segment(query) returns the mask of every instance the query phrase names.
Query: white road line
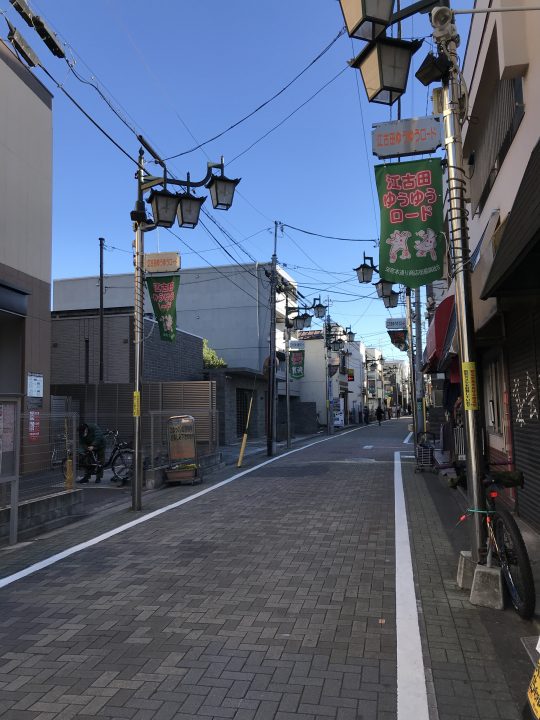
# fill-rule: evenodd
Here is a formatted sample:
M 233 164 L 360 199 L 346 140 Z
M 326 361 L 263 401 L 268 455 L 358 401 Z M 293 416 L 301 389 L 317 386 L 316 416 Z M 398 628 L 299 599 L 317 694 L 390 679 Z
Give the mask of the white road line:
M 217 489 L 282 458 L 326 441 L 341 437 L 358 429 L 354 429 L 342 432 L 337 435 L 332 435 L 271 458 L 253 467 L 236 474 L 229 478 L 179 501 L 163 507 L 84 542 L 76 545 L 29 566 L 18 572 L 0 579 L 0 589 L 19 580 L 37 572 L 66 558 L 76 553 L 93 546 L 138 525 L 185 504 Z
M 372 449 L 373 447 L 373 445 L 366 445 L 362 448 L 365 449 Z
M 413 434 L 411 431 L 405 439 L 404 438 L 403 444 L 409 444 L 410 442 L 410 440 Z
M 396 618 L 397 640 L 397 720 L 429 720 L 426 683 L 421 643 L 408 528 L 407 517 L 399 452 L 394 452 L 395 527 L 396 569 Z

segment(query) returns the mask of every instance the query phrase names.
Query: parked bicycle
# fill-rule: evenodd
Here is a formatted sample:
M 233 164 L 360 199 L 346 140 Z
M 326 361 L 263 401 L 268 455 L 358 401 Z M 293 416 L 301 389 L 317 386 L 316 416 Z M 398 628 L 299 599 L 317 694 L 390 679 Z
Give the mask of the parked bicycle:
M 524 479 L 522 471 L 494 471 L 484 477 L 484 483 L 486 511 L 470 509 L 459 520 L 463 520 L 473 513 L 481 511 L 485 518 L 487 537 L 484 561 L 488 567 L 494 564 L 499 565 L 510 602 L 522 618 L 529 619 L 534 614 L 536 601 L 535 586 L 530 561 L 524 541 L 516 521 L 509 511 L 495 504 L 502 488 L 523 488 Z
M 128 443 L 119 440 L 119 431 L 105 430 L 104 435 L 108 447 L 112 440 L 112 447 L 109 454 L 104 463 L 100 463 L 95 450 L 88 450 L 83 452 L 79 452 L 79 466 L 85 466 L 90 474 L 96 474 L 104 469 L 111 468 L 113 473 L 113 479 L 119 481 L 124 484 L 131 479 L 134 461 L 134 451 L 128 447 Z M 65 478 L 67 471 L 67 457 L 62 462 L 62 468 Z

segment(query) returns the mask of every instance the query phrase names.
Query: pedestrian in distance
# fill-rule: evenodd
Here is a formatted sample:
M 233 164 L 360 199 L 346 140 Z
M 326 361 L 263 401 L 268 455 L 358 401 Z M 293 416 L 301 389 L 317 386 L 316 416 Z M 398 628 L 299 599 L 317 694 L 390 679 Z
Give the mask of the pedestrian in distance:
M 363 412 L 364 424 L 367 425 L 369 424 L 369 409 L 367 405 L 364 408 Z
M 401 413 L 401 406 L 398 405 L 396 408 L 396 416 L 399 420 Z
M 380 405 L 379 405 L 376 410 L 375 412 L 376 418 L 380 427 L 381 424 L 381 421 L 383 417 L 384 413 L 384 412 Z
M 95 484 L 100 483 L 103 475 L 103 465 L 105 461 L 105 441 L 103 433 L 99 426 L 93 423 L 86 423 L 84 422 L 79 425 L 79 451 L 82 457 L 81 465 L 84 469 L 84 476 L 76 482 L 83 484 L 89 482 L 93 470 L 95 469 L 96 473 L 96 477 Z M 95 464 L 94 457 L 98 464 L 97 469 Z

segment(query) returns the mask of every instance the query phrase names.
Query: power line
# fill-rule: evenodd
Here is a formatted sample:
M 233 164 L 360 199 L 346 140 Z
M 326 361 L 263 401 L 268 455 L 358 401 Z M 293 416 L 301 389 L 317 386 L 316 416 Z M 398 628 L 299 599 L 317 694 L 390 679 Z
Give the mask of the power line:
M 337 236 L 333 236 L 322 234 L 296 227 L 286 223 L 283 223 L 284 226 L 297 231 L 305 234 L 322 238 L 326 239 L 330 239 L 339 241 L 354 242 L 360 242 L 358 243 L 366 242 L 373 243 L 376 248 L 378 240 L 373 238 L 367 239 L 350 238 Z
M 165 162 L 191 153 L 221 137 L 231 130 L 238 126 L 254 115 L 283 93 L 328 51 L 345 31 L 344 26 L 338 34 L 311 62 L 287 84 L 271 97 L 245 116 L 221 132 L 190 149 L 165 158 Z

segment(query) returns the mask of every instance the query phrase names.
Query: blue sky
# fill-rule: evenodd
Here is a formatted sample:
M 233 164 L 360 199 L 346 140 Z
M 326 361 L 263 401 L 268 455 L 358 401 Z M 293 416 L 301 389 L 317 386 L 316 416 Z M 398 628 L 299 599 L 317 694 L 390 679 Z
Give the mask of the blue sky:
M 101 133 L 38 67 L 33 72 L 54 93 L 53 279 L 99 273 L 99 236 L 106 239 L 105 273 L 132 272 L 130 214 L 136 196 L 135 165 L 127 156 L 137 157 L 139 145 L 135 135 L 141 133 L 164 158 L 186 153 L 168 162 L 169 171 L 174 177 L 200 179 L 206 174 L 206 163 L 224 156 L 227 176 L 243 178 L 230 212 L 212 211 L 209 199 L 205 206 L 224 231 L 204 217 L 204 224 L 238 262 L 269 261 L 273 251 L 274 220 L 315 234 L 309 234 L 287 227 L 278 235 L 277 259 L 297 281 L 309 305 L 314 297 L 331 298 L 331 318 L 353 328 L 367 344 L 381 346 L 387 356 L 406 358 L 390 345 L 384 324 L 386 318 L 403 315 L 403 307 L 388 312 L 369 286 L 360 286 L 352 269 L 362 261 L 363 254 L 378 256 L 373 243 L 319 238 L 318 234 L 358 240 L 378 238 L 379 224 L 371 148 L 371 123 L 392 120 L 397 110 L 368 103 L 359 73 L 347 67 L 347 61 L 360 52 L 363 44 L 339 34 L 344 22 L 338 0 L 197 0 L 91 0 L 35 0 L 29 4 L 58 33 L 79 80 L 64 61 L 54 56 L 5 0 L 0 8 L 26 38 L 50 74 L 122 148 L 123 152 Z M 180 250 L 184 267 L 228 264 L 234 262 L 201 225 L 194 230 L 173 228 L 174 235 L 163 229 L 146 235 L 146 251 Z M 411 76 L 401 110 L 404 118 L 431 113 L 430 91 Z M 428 37 L 413 62 L 413 72 L 429 50 L 430 25 L 424 14 L 404 22 L 403 37 Z M 291 86 L 247 120 L 196 151 L 186 152 L 224 131 L 270 99 L 311 64 Z M 458 26 L 465 41 L 468 21 L 459 15 Z M 112 104 L 122 119 L 112 112 L 102 95 Z

